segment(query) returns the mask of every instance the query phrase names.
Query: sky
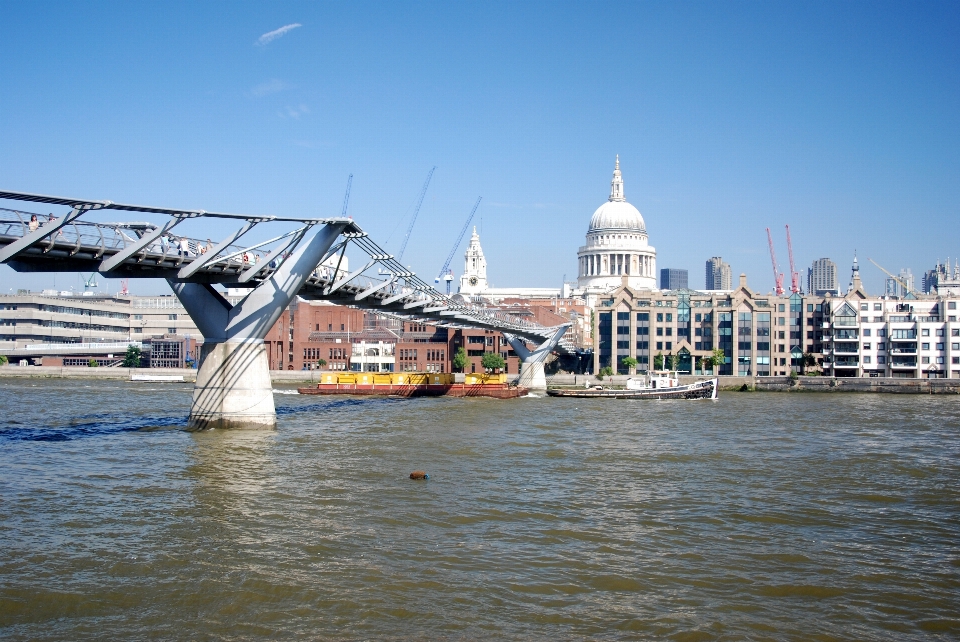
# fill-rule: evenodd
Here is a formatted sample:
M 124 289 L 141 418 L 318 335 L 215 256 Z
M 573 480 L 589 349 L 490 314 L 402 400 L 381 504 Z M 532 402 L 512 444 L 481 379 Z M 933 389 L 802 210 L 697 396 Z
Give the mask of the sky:
M 909 267 L 918 278 L 939 259 L 960 257 L 960 6 L 955 2 L 522 2 L 257 3 L 169 2 L 0 2 L 0 189 L 152 205 L 255 214 L 340 215 L 348 175 L 354 174 L 348 213 L 387 250 L 398 251 L 425 176 L 437 167 L 402 260 L 431 282 L 441 267 L 477 197 L 484 197 L 475 219 L 494 287 L 557 287 L 576 278 L 577 254 L 592 214 L 608 197 L 614 158 L 619 153 L 627 198 L 643 214 L 659 268 L 688 268 L 691 288 L 703 288 L 705 259 L 719 255 L 761 293 L 774 287 L 765 227 L 771 228 L 781 269 L 789 271 L 784 225 L 790 224 L 798 272 L 820 256 L 835 259 L 845 288 L 856 251 L 867 292 L 882 293 L 884 275 L 865 260 L 870 257 L 894 272 Z M 78 275 L 19 274 L 0 266 L 0 290 L 84 287 Z M 180 228 L 192 236 L 222 238 L 234 230 L 222 222 Z M 164 281 L 131 281 L 135 294 L 170 292 Z M 452 265 L 459 277 L 468 237 L 459 246 Z M 100 290 L 117 291 L 118 283 L 101 281 Z

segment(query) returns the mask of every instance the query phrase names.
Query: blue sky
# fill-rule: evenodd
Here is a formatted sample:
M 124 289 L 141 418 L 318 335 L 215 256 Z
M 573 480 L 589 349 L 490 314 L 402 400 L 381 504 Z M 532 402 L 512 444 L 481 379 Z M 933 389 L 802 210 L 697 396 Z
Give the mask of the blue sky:
M 576 254 L 591 214 L 607 197 L 614 156 L 620 154 L 627 199 L 643 212 L 660 267 L 688 268 L 691 287 L 703 287 L 703 261 L 720 254 L 759 291 L 773 286 L 764 227 L 772 227 L 781 266 L 788 268 L 783 225 L 790 223 L 799 271 L 823 255 L 838 262 L 843 286 L 856 248 L 868 292 L 881 291 L 883 275 L 864 260 L 870 256 L 893 271 L 909 266 L 918 277 L 939 258 L 960 256 L 960 3 L 805 2 L 611 3 L 54 3 L 0 2 L 0 189 L 232 212 L 338 215 L 348 174 L 354 174 L 350 213 L 380 243 L 397 250 L 419 189 L 432 165 L 437 168 L 404 259 L 429 279 L 437 273 L 477 195 L 484 197 L 477 221 L 494 286 L 555 286 L 576 276 Z M 3 289 L 53 287 L 53 275 L 18 275 L 2 267 Z M 132 282 L 134 293 L 168 292 L 164 282 Z M 211 226 L 185 232 L 218 238 L 232 230 Z M 58 275 L 56 287 L 82 286 L 76 276 Z M 260 36 L 299 23 L 264 44 Z M 460 273 L 464 241 L 452 265 Z

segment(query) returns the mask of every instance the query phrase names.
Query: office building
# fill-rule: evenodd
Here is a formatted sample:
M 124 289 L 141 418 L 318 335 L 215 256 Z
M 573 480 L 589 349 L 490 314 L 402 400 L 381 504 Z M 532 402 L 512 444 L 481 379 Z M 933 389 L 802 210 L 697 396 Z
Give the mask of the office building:
M 660 290 L 667 290 L 688 289 L 688 271 L 684 269 L 676 269 L 664 268 L 660 270 Z
M 820 258 L 813 262 L 807 273 L 807 293 L 822 296 L 828 294 L 839 295 L 839 290 L 837 276 L 837 266 L 830 258 Z
M 724 262 L 721 257 L 712 257 L 706 262 L 705 285 L 705 290 L 710 290 L 729 291 L 733 289 L 732 284 L 732 271 L 730 265 Z

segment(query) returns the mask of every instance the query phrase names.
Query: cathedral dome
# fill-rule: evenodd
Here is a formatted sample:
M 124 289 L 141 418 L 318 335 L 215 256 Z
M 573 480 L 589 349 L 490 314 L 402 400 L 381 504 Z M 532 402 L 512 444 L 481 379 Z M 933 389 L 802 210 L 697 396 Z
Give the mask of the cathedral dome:
M 588 233 L 604 230 L 635 231 L 646 233 L 644 220 L 638 209 L 626 201 L 624 196 L 622 176 L 619 167 L 619 158 L 617 157 L 616 164 L 611 185 L 611 191 L 608 201 L 600 206 L 591 217 Z
M 625 201 L 608 201 L 600 206 L 594 213 L 591 218 L 588 232 L 604 230 L 625 230 L 645 232 L 645 224 L 641 214 L 634 206 Z

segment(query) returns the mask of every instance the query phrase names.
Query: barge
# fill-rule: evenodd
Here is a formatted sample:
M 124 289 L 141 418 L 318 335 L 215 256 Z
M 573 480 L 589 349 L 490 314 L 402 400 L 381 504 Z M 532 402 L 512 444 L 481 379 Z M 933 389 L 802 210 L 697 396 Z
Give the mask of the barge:
M 297 389 L 300 394 L 311 395 L 373 395 L 411 397 L 431 396 L 515 398 L 528 394 L 529 389 L 509 384 L 505 374 L 421 373 L 417 372 L 387 373 L 343 372 L 345 373 L 323 373 L 320 383 L 315 386 Z

